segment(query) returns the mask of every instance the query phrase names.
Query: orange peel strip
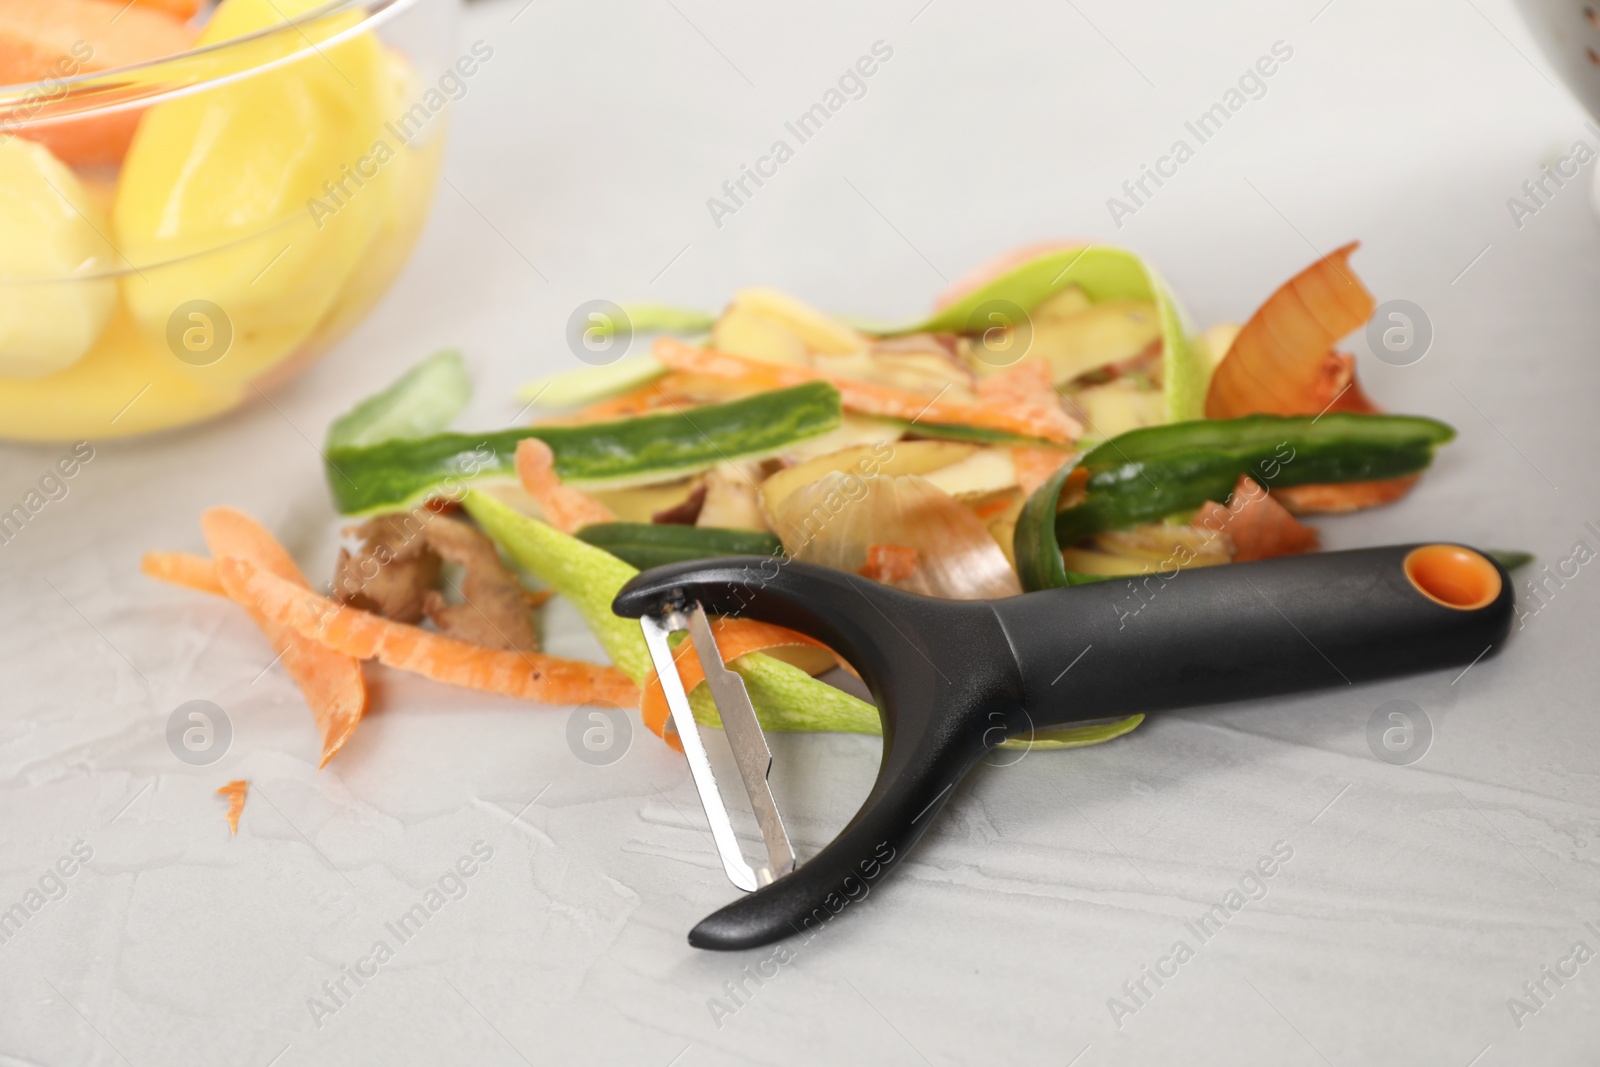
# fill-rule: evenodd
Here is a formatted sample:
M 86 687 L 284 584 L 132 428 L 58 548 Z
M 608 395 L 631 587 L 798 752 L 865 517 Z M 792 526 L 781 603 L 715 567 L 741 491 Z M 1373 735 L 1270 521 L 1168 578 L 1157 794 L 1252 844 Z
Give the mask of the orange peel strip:
M 1313 551 L 1318 547 L 1319 539 L 1317 530 L 1300 522 L 1276 499 L 1277 493 L 1269 493 L 1248 476 L 1240 477 L 1226 505 L 1209 501 L 1200 508 L 1193 521 L 1193 526 L 1228 534 L 1234 547 L 1232 562 L 1245 562 Z
M 1059 420 L 1037 412 L 1009 410 L 1000 406 L 937 400 L 873 383 L 862 382 L 796 364 L 774 364 L 689 345 L 675 339 L 663 337 L 654 341 L 654 356 L 673 369 L 737 382 L 763 391 L 784 388 L 824 379 L 840 391 L 844 408 L 858 413 L 911 421 L 980 427 L 1065 443 L 1076 438 L 1070 418 L 1062 411 Z
M 164 552 L 153 551 L 143 554 L 140 571 L 150 577 L 197 591 L 225 598 L 226 594 L 218 579 L 214 560 L 210 558 L 183 552 Z
M 242 779 L 230 781 L 216 790 L 216 794 L 227 797 L 229 801 L 229 806 L 225 816 L 230 828 L 230 835 L 237 835 L 239 820 L 243 810 L 248 790 L 248 782 Z
M 1346 512 L 1390 503 L 1406 495 L 1419 479 L 1420 474 L 1391 479 L 1331 484 L 1309 484 L 1279 489 L 1274 493 L 1290 511 L 1298 514 Z
M 1012 447 L 1012 458 L 1018 486 L 1028 498 L 1062 466 L 1074 458 L 1075 453 L 1052 448 L 1044 448 L 1025 446 Z
M 539 505 L 550 525 L 561 532 L 570 535 L 587 525 L 614 522 L 617 518 L 607 507 L 587 494 L 564 485 L 555 471 L 553 452 L 545 442 L 536 438 L 525 438 L 519 442 L 515 451 L 515 468 L 523 488 Z
M 449 684 L 548 704 L 578 704 L 604 701 L 624 708 L 636 705 L 640 689 L 616 667 L 560 658 L 541 653 L 493 649 L 448 637 L 362 611 L 311 593 L 240 558 L 221 559 L 217 567 L 224 587 L 235 600 L 252 605 L 264 617 L 334 651 L 360 659 L 376 659 L 390 667 Z
M 358 659 L 338 652 L 294 632 L 292 628 L 266 618 L 249 602 L 228 594 L 250 613 L 279 653 L 285 669 L 300 688 L 312 712 L 323 743 L 319 766 L 325 766 L 350 737 L 368 707 L 368 690 Z M 242 512 L 229 508 L 210 508 L 201 514 L 201 530 L 215 558 L 220 561 L 233 556 L 307 592 L 310 586 L 287 551 L 260 523 Z
M 741 656 L 774 648 L 790 646 L 809 646 L 827 650 L 825 645 L 813 638 L 777 625 L 748 619 L 717 618 L 712 620 L 711 628 L 724 662 L 730 664 Z M 670 709 L 658 675 L 653 669 L 646 680 L 640 703 L 642 721 L 648 729 L 678 751 L 683 751 L 675 735 L 669 737 L 665 731 Z M 689 693 L 704 680 L 704 673 L 691 641 L 685 639 L 674 652 L 674 659 L 685 693 Z
M 981 402 L 988 407 L 1022 413 L 1042 426 L 1055 426 L 1060 434 L 1072 440 L 1082 435 L 1082 426 L 1063 409 L 1060 395 L 1052 383 L 1050 363 L 1042 358 L 1021 360 L 979 381 L 977 385 L 977 392 Z M 1050 436 L 1053 441 L 1060 436 Z

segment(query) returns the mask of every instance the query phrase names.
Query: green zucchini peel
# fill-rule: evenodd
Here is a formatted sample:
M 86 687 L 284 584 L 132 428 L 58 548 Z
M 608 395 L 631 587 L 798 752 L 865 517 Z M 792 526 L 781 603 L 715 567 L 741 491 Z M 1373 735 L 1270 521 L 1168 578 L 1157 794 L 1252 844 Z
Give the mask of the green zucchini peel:
M 725 556 L 746 555 L 772 556 L 782 552 L 782 543 L 774 534 L 749 530 L 656 523 L 611 522 L 588 525 L 577 532 L 578 539 L 605 550 L 641 570 L 672 563 Z
M 412 367 L 384 390 L 360 402 L 329 425 L 323 450 L 370 446 L 392 439 L 421 437 L 443 431 L 470 401 L 471 386 L 461 355 L 458 350 L 448 349 L 436 353 Z
M 837 428 L 842 419 L 839 392 L 827 382 L 812 382 L 724 403 L 639 416 L 605 423 L 521 427 L 486 433 L 442 433 L 420 438 L 387 440 L 371 446 L 332 448 L 326 451 L 327 478 L 337 508 L 345 515 L 366 515 L 412 507 L 435 495 L 459 496 L 470 483 L 488 478 L 513 479 L 516 443 L 530 437 L 542 439 L 554 453 L 555 469 L 564 482 L 580 486 L 645 484 L 690 475 L 734 459 L 766 455 Z
M 1211 501 L 1225 502 L 1241 475 L 1247 474 L 1268 490 L 1298 485 L 1378 480 L 1409 475 L 1429 467 L 1436 448 L 1454 438 L 1453 428 L 1436 420 L 1414 416 L 1335 413 L 1315 417 L 1254 415 L 1225 420 L 1205 420 L 1134 430 L 1107 441 L 1057 472 L 1031 495 L 1018 518 L 1013 547 L 1023 588 L 1028 591 L 1091 582 L 1099 577 L 1069 573 L 1064 566 L 1060 550 L 1097 533 L 1153 522 Z M 1060 512 L 1057 505 L 1065 480 L 1079 468 L 1087 471 L 1084 500 Z
M 1088 245 L 1046 253 L 1014 268 L 928 318 L 916 323 L 870 331 L 884 337 L 927 332 L 972 333 L 974 316 L 983 305 L 995 300 L 1006 301 L 1029 313 L 1050 296 L 1071 285 L 1079 286 L 1094 304 L 1115 299 L 1146 299 L 1156 306 L 1163 340 L 1163 387 L 1168 423 L 1202 418 L 1209 373 L 1207 363 L 1187 327 L 1186 316 L 1169 289 L 1153 269 L 1134 253 L 1110 246 Z

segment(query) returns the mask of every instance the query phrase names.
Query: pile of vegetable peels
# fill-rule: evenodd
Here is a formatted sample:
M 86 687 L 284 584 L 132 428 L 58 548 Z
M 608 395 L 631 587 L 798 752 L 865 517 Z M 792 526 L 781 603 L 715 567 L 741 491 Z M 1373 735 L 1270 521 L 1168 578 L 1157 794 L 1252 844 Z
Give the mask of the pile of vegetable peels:
M 1133 253 L 1097 245 L 1040 246 L 1002 259 L 955 287 L 928 320 L 889 329 L 852 325 L 769 289 L 743 290 L 719 317 L 657 309 L 634 316 L 633 328 L 702 333 L 693 340 L 659 335 L 652 352 L 529 387 L 548 413 L 534 424 L 476 434 L 448 430 L 470 394 L 458 355 L 439 353 L 334 423 L 325 444 L 329 487 L 341 513 L 356 519 L 327 595 L 317 595 L 267 531 L 240 513 L 214 508 L 201 518 L 211 558 L 152 552 L 143 565 L 151 575 L 235 600 L 254 617 L 305 694 L 322 734 L 324 765 L 349 737 L 367 706 L 363 660 L 447 682 L 544 703 L 637 706 L 651 731 L 675 743 L 638 624 L 611 614 L 612 597 L 641 567 L 740 553 L 835 566 L 920 595 L 982 599 L 1093 581 L 1159 582 L 1182 570 L 1314 550 L 1318 535 L 1300 516 L 1379 505 L 1403 497 L 1454 431 L 1431 418 L 1382 414 L 1356 381 L 1353 358 L 1333 346 L 1370 317 L 1375 301 L 1349 268 L 1350 244 L 1287 281 L 1245 324 L 1193 333 L 1161 280 Z M 879 732 L 877 710 L 815 676 L 846 665 L 810 638 L 753 620 L 723 618 L 714 625 L 723 657 L 742 675 L 766 729 Z M 540 652 L 535 617 L 547 596 L 566 597 L 583 616 L 613 665 L 568 661 Z M 1138 726 L 1139 717 L 1039 733 L 1021 744 L 1066 748 L 1110 739 Z M 692 655 L 679 662 L 698 719 L 718 724 Z

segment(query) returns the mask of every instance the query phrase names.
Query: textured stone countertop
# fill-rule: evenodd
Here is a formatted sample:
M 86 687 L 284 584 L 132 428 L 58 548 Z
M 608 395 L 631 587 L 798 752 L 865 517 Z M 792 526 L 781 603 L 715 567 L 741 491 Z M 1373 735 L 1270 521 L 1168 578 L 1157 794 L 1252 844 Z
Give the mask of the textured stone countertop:
M 1600 654 L 1600 568 L 1570 561 L 1501 652 L 1466 671 L 1168 715 L 1105 747 L 995 759 L 962 785 L 920 848 L 867 902 L 788 950 L 719 955 L 688 949 L 686 930 L 735 894 L 718 867 L 684 762 L 639 728 L 621 760 L 594 767 L 568 748 L 568 714 L 374 670 L 376 709 L 326 771 L 305 705 L 242 612 L 140 577 L 147 548 L 199 550 L 198 511 L 225 502 L 259 516 L 318 580 L 330 574 L 338 530 L 314 445 L 331 417 L 436 347 L 460 346 L 477 384 L 463 426 L 501 426 L 517 414 L 516 384 L 573 365 L 562 335 L 571 310 L 591 298 L 717 307 L 741 284 L 774 284 L 841 313 L 909 318 L 943 285 L 998 249 L 1053 235 L 1115 240 L 1151 257 L 1199 324 L 1239 319 L 1321 251 L 1361 238 L 1354 264 L 1377 295 L 1422 307 L 1435 337 L 1419 363 L 1391 367 L 1352 337 L 1365 384 L 1389 409 L 1435 415 L 1461 432 L 1403 505 L 1318 523 L 1329 548 L 1441 537 L 1532 551 L 1553 569 L 1599 543 L 1600 241 L 1584 175 L 1519 214 L 1507 202 L 1576 141 L 1599 142 L 1502 0 L 1007 4 L 957 0 L 759 6 L 684 1 L 483 0 L 466 11 L 459 49 L 481 39 L 494 49 L 457 104 L 445 174 L 422 244 L 386 302 L 328 358 L 286 388 L 216 424 L 138 442 L 102 441 L 61 498 L 0 550 L 0 910 L 51 890 L 0 952 L 0 1065 L 711 1064 L 1581 1064 L 1600 1055 Z M 880 744 L 858 736 L 777 736 L 774 779 L 804 857 L 826 843 L 866 794 Z M 193 767 L 173 757 L 164 731 L 175 707 L 200 698 L 225 709 L 233 739 L 220 761 Z M 1432 747 L 1408 767 L 1380 761 L 1366 739 L 1374 710 L 1402 699 L 1426 715 Z M 0 447 L 0 501 L 20 499 L 67 447 Z M 882 61 L 803 142 L 788 129 L 876 45 Z M 556 608 L 546 623 L 552 651 L 597 656 L 574 613 Z M 215 788 L 234 777 L 253 783 L 238 836 L 229 838 Z M 1188 126 L 1233 90 L 1240 106 L 1202 141 Z M 422 928 L 397 937 L 393 923 L 434 891 L 445 897 Z M 1192 925 L 1233 890 L 1250 898 L 1218 929 Z M 721 188 L 758 163 L 770 176 L 733 205 Z M 1173 175 L 1128 200 L 1145 164 Z M 1271 78 L 1239 80 L 1276 52 Z

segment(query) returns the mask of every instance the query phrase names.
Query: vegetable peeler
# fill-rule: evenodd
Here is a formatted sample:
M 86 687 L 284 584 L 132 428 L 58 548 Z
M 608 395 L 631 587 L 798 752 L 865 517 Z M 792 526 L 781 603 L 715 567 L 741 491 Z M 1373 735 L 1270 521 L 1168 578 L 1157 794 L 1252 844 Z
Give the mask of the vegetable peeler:
M 639 618 L 726 872 L 747 895 L 702 920 L 688 936 L 693 947 L 728 950 L 756 947 L 817 926 L 866 894 L 921 838 L 968 769 L 1002 740 L 1039 728 L 1330 687 L 1475 663 L 1501 646 L 1513 618 L 1514 589 L 1502 566 L 1480 551 L 1456 544 L 1432 543 L 1314 554 L 1140 576 L 983 601 L 942 600 L 913 595 L 846 572 L 770 557 L 734 557 L 664 565 L 636 576 L 613 600 L 616 615 Z M 884 741 L 878 777 L 861 808 L 835 840 L 800 867 L 767 782 L 772 758 L 740 676 L 723 666 L 706 614 L 740 615 L 790 628 L 823 641 L 857 668 L 881 714 Z M 766 847 L 767 862 L 753 867 L 742 854 L 673 660 L 669 635 L 682 629 L 694 643 Z

